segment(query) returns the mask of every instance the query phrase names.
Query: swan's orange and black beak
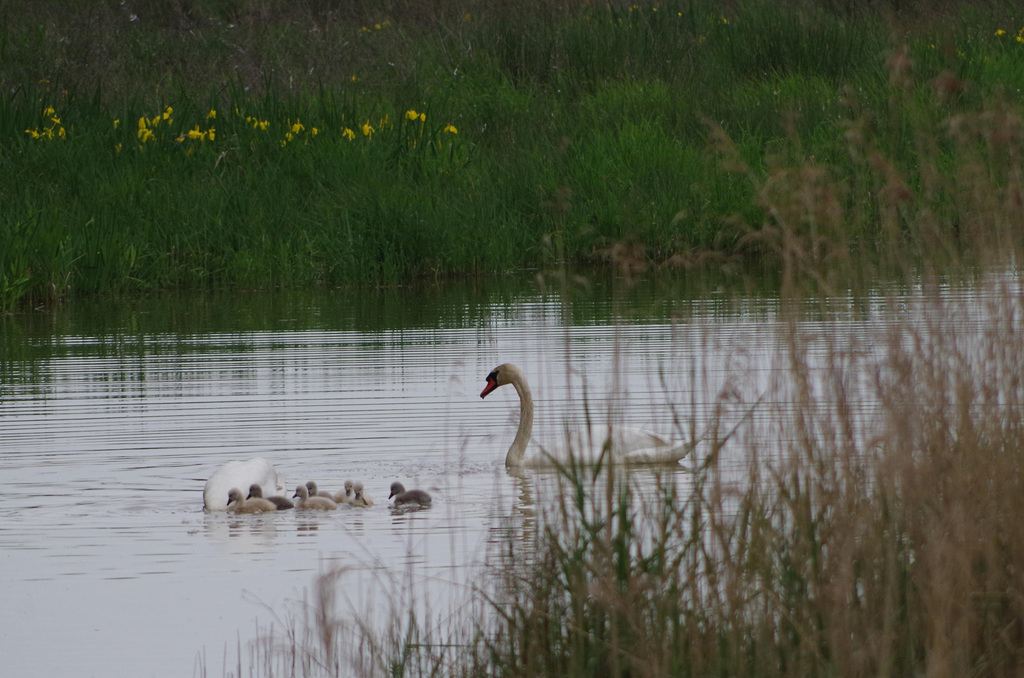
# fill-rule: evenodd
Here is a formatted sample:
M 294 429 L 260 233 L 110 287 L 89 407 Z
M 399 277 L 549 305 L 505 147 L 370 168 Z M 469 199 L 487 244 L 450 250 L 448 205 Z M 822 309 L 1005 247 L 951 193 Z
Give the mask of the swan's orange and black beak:
M 488 375 L 486 379 L 486 385 L 480 394 L 481 399 L 485 398 L 488 394 L 495 390 L 499 385 L 497 381 L 497 371 L 495 370 Z

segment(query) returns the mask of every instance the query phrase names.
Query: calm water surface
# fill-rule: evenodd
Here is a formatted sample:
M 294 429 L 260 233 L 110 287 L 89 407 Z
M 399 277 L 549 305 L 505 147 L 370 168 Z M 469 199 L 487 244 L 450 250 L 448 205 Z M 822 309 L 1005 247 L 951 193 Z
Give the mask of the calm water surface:
M 541 473 L 514 478 L 504 470 L 503 457 L 517 424 L 517 394 L 503 388 L 483 402 L 478 397 L 488 370 L 504 361 L 517 362 L 530 377 L 540 408 L 557 423 L 588 406 L 599 414 L 668 432 L 685 433 L 686 422 L 705 420 L 720 390 L 728 386 L 752 402 L 778 372 L 777 300 L 771 291 L 729 295 L 705 283 L 650 281 L 629 288 L 609 282 L 540 284 L 529 277 L 369 293 L 274 294 L 250 293 L 94 303 L 0 319 L 4 353 L 0 370 L 0 601 L 0 654 L 8 675 L 163 676 L 220 675 L 235 666 L 238 650 L 269 625 L 282 626 L 299 611 L 320 573 L 341 566 L 338 594 L 351 614 L 380 615 L 389 585 L 415 586 L 418 598 L 446 604 L 463 599 L 508 518 L 532 514 L 548 489 Z M 321 515 L 230 516 L 202 511 L 202 484 L 218 464 L 261 455 L 274 462 L 290 486 L 312 479 L 333 491 L 347 478 L 363 480 L 376 505 Z M 803 327 L 825 334 L 841 331 L 867 347 L 915 304 L 912 292 L 837 300 L 830 311 L 809 317 Z M 436 504 L 429 510 L 394 515 L 387 506 L 388 486 L 394 480 L 432 491 Z

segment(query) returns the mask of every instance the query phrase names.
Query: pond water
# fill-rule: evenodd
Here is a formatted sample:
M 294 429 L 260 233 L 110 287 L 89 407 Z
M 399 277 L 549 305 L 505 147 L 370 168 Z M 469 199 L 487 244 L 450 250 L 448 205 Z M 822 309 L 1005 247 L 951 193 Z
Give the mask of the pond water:
M 731 294 L 713 280 L 657 279 L 629 285 L 609 280 L 521 276 L 369 292 L 267 293 L 246 292 L 91 302 L 1 319 L 3 359 L 0 363 L 0 597 L 0 654 L 10 675 L 226 675 L 261 628 L 282 627 L 303 607 L 321 572 L 341 567 L 337 593 L 353 615 L 379 613 L 389 585 L 415 586 L 421 599 L 458 602 L 470 589 L 508 517 L 530 515 L 544 496 L 543 473 L 508 474 L 502 461 L 517 425 L 518 401 L 511 387 L 480 400 L 485 375 L 500 362 L 516 362 L 527 374 L 548 421 L 561 422 L 587 407 L 596 418 L 621 420 L 684 437 L 703 426 L 723 389 L 752 403 L 778 373 L 778 298 L 768 281 Z M 202 511 L 202 484 L 221 463 L 255 456 L 270 458 L 291 487 L 311 479 L 333 492 L 348 478 L 363 481 L 376 504 L 319 515 L 288 512 L 254 517 Z M 834 311 L 806 321 L 831 333 L 838 323 L 869 344 L 896 318 L 906 316 L 908 293 L 837 299 Z M 386 499 L 392 480 L 431 491 L 436 501 L 430 510 L 393 514 Z

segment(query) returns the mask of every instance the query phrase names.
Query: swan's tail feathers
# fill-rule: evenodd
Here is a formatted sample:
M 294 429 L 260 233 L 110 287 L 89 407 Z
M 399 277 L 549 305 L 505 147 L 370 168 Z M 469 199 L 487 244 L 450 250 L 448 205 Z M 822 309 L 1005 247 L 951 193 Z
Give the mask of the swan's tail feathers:
M 283 480 L 270 462 L 262 458 L 253 458 L 248 460 L 227 462 L 220 467 L 209 477 L 204 487 L 204 506 L 207 511 L 226 510 L 226 500 L 228 491 L 233 487 L 246 488 L 253 484 L 259 484 L 267 494 L 271 493 L 269 488 L 277 488 L 280 492 L 280 485 Z
M 674 461 L 677 462 L 681 461 L 693 452 L 697 445 L 701 442 L 702 438 L 698 437 L 691 441 L 682 442 L 677 444 L 671 448 L 671 455 Z

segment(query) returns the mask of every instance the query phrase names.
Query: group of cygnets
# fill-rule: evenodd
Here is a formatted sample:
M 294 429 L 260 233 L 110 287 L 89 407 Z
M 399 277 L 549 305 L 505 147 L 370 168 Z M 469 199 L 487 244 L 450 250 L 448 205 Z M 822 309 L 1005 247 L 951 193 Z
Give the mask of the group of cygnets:
M 363 483 L 345 480 L 344 489 L 335 494 L 319 490 L 315 481 L 310 481 L 303 485 L 298 485 L 292 498 L 284 496 L 272 496 L 264 497 L 261 486 L 255 483 L 250 485 L 248 495 L 244 498 L 239 488 L 232 488 L 228 494 L 227 511 L 235 513 L 259 513 L 290 509 L 303 510 L 337 510 L 340 504 L 362 507 L 373 505 L 374 501 L 365 492 Z M 399 481 L 391 484 L 390 498 L 394 508 L 418 508 L 430 506 L 433 501 L 426 491 L 415 489 L 407 491 Z

